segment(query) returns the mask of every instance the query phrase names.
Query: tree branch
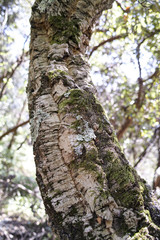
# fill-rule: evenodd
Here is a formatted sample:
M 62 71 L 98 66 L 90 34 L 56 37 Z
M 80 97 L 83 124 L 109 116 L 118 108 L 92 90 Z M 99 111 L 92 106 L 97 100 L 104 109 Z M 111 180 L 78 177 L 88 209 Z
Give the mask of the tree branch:
M 2 76 L 0 78 L 0 82 L 2 85 L 0 93 L 0 99 L 2 98 L 4 91 L 8 83 L 10 78 L 12 78 L 15 72 L 20 65 L 24 62 L 24 59 L 27 55 L 28 57 L 29 51 L 25 52 L 25 45 L 28 40 L 29 36 L 27 36 L 25 40 L 23 45 L 22 54 L 17 58 L 16 63 L 12 65 L 11 70 L 9 68 L 9 70 L 4 72 Z M 7 79 L 5 83 L 3 85 L 3 79 L 5 78 Z
M 112 41 L 119 39 L 124 38 L 128 35 L 126 34 L 120 34 L 122 35 L 113 36 L 110 38 L 103 41 L 96 46 L 93 47 L 89 55 L 89 59 L 95 50 L 96 51 L 99 47 L 100 47 L 109 42 L 114 42 Z
M 29 124 L 29 120 L 25 121 L 17 125 L 12 128 L 9 129 L 4 133 L 0 136 L 0 140 L 2 140 L 2 138 L 3 138 L 7 135 L 13 132 L 18 129 L 18 128 L 23 126 L 27 124 L 28 122 Z
M 129 13 L 130 11 L 130 7 L 128 7 L 125 9 L 123 8 L 121 4 L 117 1 L 116 0 L 117 6 L 119 6 L 124 13 Z
M 157 133 L 160 129 L 160 126 L 158 126 L 154 131 L 154 133 L 150 141 L 147 145 L 144 150 L 140 155 L 137 162 L 134 164 L 134 167 L 138 167 L 137 166 L 142 160 L 148 151 L 151 147 L 151 144 L 152 146 L 156 138 L 157 134 Z
M 119 141 L 123 136 L 126 131 L 131 125 L 133 121 L 133 119 L 129 116 L 127 116 L 123 125 L 122 125 L 120 130 L 119 131 L 118 130 L 117 137 Z
M 151 75 L 144 80 L 142 81 L 144 82 L 149 81 L 147 80 L 151 79 L 155 77 L 158 77 L 160 75 L 160 71 L 158 67 L 157 67 L 152 75 Z
M 22 53 L 22 54 L 17 60 L 15 66 L 11 68 L 13 69 L 9 70 L 3 74 L 0 78 L 0 83 L 3 83 L 3 79 L 6 78 L 7 78 L 6 83 L 4 83 L 1 89 L 0 94 L 0 99 L 2 98 L 4 91 L 8 83 L 10 78 L 12 78 L 15 72 L 19 66 L 23 63 L 24 59 L 24 57 L 28 55 L 28 52 L 24 53 L 26 54 Z
M 137 98 L 134 103 L 133 105 L 135 105 L 138 112 L 141 108 L 145 99 L 145 96 L 147 92 L 151 90 L 156 79 L 154 79 L 152 78 L 154 78 L 158 77 L 160 73 L 158 68 L 156 68 L 153 74 L 152 74 L 144 80 L 142 78 L 138 78 L 139 90 L 138 88 Z M 117 134 L 118 141 L 119 140 L 122 138 L 128 127 L 130 127 L 133 121 L 132 117 L 128 116 L 127 116 L 124 123 L 121 127 Z M 148 79 L 153 79 L 154 80 L 153 81 L 145 86 L 143 85 Z

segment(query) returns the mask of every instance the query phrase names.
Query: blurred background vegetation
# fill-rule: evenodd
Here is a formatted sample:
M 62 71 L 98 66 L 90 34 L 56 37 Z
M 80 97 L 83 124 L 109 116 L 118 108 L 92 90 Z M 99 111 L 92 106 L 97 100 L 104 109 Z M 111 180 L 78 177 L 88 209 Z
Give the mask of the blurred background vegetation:
M 130 164 L 136 168 L 138 172 L 156 192 L 159 198 L 160 180 L 160 62 L 160 5 L 159 0 L 147 1 L 129 0 L 127 1 L 115 1 L 112 9 L 102 15 L 100 22 L 94 26 L 94 31 L 88 51 L 88 55 L 91 66 L 91 72 L 94 83 L 97 89 L 97 97 L 101 102 L 117 134 L 117 136 Z M 36 182 L 35 175 L 35 170 L 30 135 L 27 105 L 26 88 L 28 75 L 29 55 L 29 35 L 30 31 L 29 20 L 33 0 L 0 0 L 0 116 L 0 239 L 54 239 L 50 229 L 47 225 L 44 208 Z

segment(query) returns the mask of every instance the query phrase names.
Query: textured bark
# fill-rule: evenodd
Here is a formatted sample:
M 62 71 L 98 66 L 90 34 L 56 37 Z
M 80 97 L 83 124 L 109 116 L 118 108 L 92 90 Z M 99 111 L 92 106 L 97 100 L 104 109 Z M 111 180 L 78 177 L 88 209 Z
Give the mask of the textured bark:
M 32 8 L 31 27 L 30 64 L 29 82 L 27 87 L 32 139 L 34 150 L 37 174 L 37 181 L 39 185 L 45 206 L 53 232 L 57 234 L 57 239 L 67 240 L 98 239 L 152 239 L 159 239 L 160 233 L 158 225 L 159 221 L 158 203 L 152 203 L 152 197 L 144 182 L 130 166 L 118 144 L 116 137 L 101 106 L 94 96 L 94 88 L 91 83 L 88 64 L 85 58 L 85 54 L 91 35 L 92 26 L 104 10 L 110 8 L 113 0 L 36 0 Z

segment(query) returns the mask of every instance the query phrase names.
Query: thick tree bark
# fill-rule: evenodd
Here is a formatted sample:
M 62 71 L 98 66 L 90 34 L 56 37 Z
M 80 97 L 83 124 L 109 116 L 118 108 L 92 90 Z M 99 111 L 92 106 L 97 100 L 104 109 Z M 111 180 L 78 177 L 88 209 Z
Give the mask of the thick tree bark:
M 37 179 L 52 229 L 57 235 L 57 239 L 67 240 L 98 239 L 160 239 L 160 231 L 158 226 L 160 222 L 158 204 L 153 202 L 152 197 L 144 182 L 130 166 L 118 144 L 114 133 L 102 108 L 94 96 L 94 88 L 90 82 L 89 67 L 85 58 L 85 54 L 91 35 L 92 24 L 99 18 L 103 10 L 110 8 L 113 0 L 36 0 L 33 6 L 31 21 L 30 70 L 28 88 L 28 98 L 32 138 L 34 150 L 37 174 Z

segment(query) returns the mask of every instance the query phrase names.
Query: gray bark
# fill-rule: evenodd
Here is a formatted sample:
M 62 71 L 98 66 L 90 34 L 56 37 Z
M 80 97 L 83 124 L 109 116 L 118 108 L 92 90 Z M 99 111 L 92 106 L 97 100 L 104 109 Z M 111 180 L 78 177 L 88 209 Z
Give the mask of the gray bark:
M 127 161 L 118 143 L 113 130 L 101 106 L 94 96 L 94 88 L 91 83 L 89 71 L 89 66 L 85 57 L 85 53 L 91 36 L 93 24 L 97 21 L 103 10 L 110 8 L 113 0 L 36 0 L 32 8 L 31 27 L 30 60 L 30 66 L 29 81 L 27 89 L 32 139 L 34 151 L 38 183 L 53 232 L 57 234 L 57 239 L 67 240 L 98 239 L 160 239 L 160 233 L 158 225 L 160 221 L 159 216 L 160 212 L 157 202 L 153 204 L 153 199 L 149 189 L 144 182 L 131 167 Z

